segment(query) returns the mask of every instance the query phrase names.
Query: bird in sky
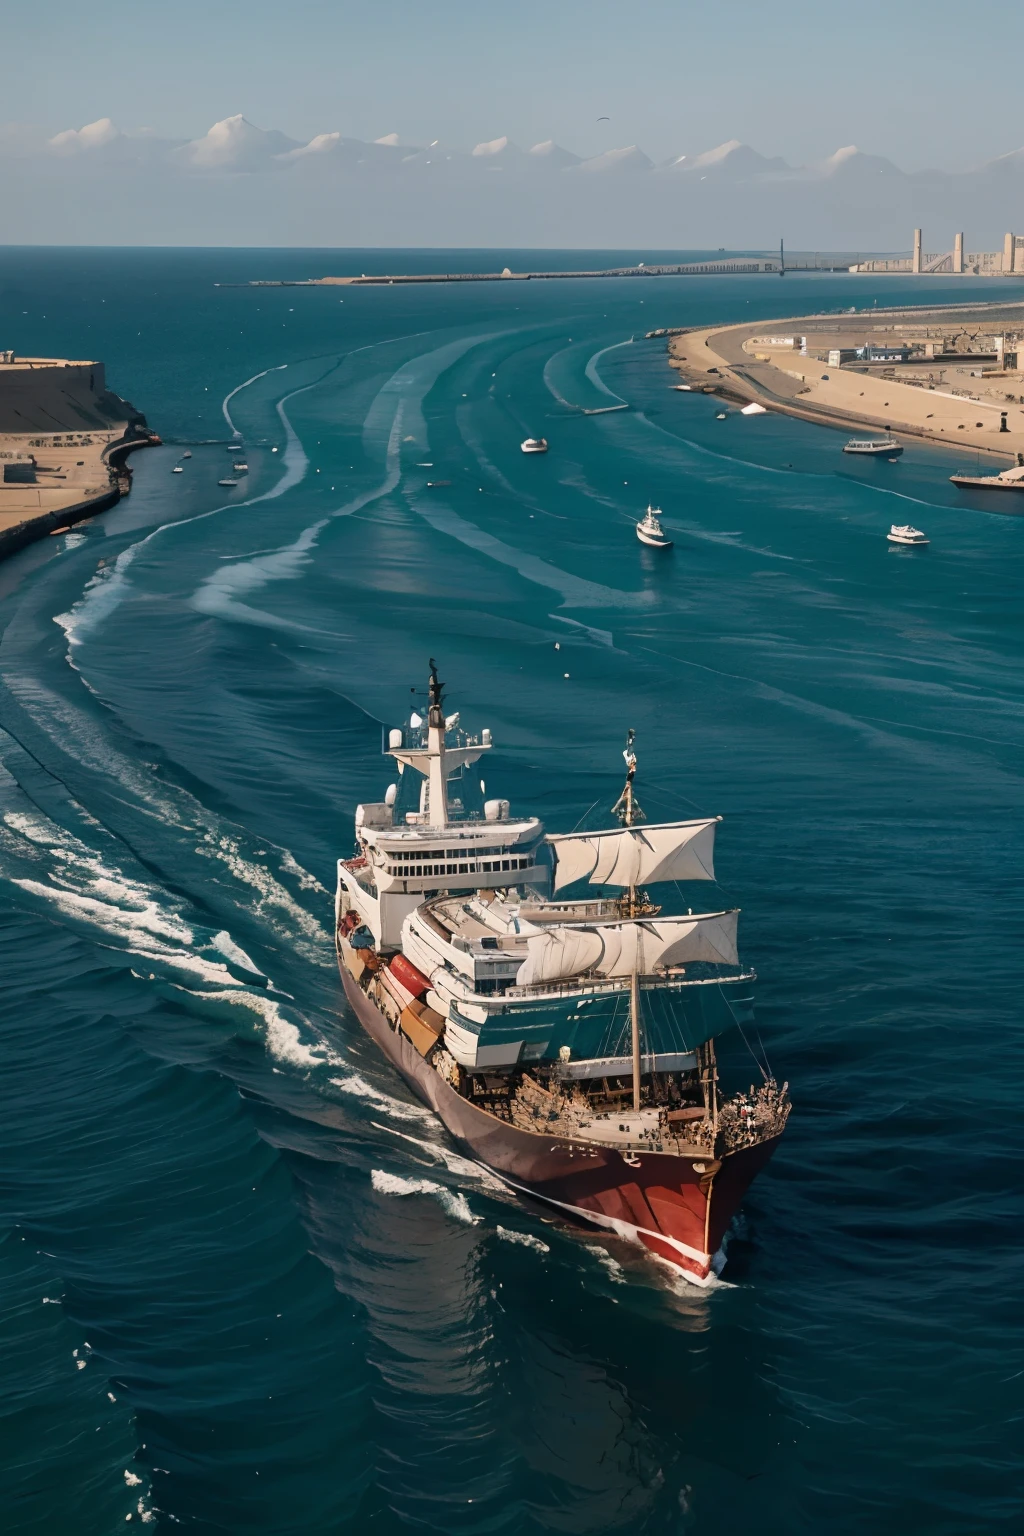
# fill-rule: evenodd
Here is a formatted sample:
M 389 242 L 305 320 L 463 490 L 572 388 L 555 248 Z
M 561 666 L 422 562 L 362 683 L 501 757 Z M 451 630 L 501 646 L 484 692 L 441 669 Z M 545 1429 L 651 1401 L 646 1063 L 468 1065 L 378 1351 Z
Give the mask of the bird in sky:
M 598 122 L 603 121 L 610 121 L 610 118 L 607 116 L 602 116 L 597 119 Z

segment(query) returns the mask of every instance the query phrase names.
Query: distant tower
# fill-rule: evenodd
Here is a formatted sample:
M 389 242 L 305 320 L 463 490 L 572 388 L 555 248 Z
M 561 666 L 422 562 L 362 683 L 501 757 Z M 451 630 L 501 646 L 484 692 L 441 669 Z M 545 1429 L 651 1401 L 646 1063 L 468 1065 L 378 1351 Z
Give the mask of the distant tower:
M 952 271 L 957 274 L 963 274 L 963 232 L 959 232 L 955 235 L 952 262 Z
M 1004 242 L 1002 264 L 1002 270 L 1003 274 L 1012 273 L 1014 269 L 1015 237 L 1013 233 L 1007 232 L 1004 236 Z
M 913 273 L 918 274 L 922 271 L 922 232 L 921 228 L 915 228 L 914 233 L 913 263 L 912 268 Z

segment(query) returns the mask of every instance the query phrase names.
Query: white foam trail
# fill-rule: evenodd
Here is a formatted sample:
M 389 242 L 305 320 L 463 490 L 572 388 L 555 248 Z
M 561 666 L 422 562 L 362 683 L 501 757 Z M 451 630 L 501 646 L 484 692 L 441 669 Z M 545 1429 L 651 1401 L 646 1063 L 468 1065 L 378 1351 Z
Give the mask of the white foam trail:
M 239 601 L 241 596 L 250 594 L 271 582 L 294 579 L 304 570 L 324 528 L 337 519 L 350 516 L 395 490 L 401 475 L 400 452 L 401 448 L 402 406 L 400 401 L 393 422 L 387 450 L 387 472 L 383 481 L 375 488 L 359 495 L 305 529 L 293 543 L 249 558 L 233 556 L 230 564 L 224 561 L 218 571 L 205 578 L 191 598 L 191 605 L 201 612 L 277 627 L 306 628 L 291 621 L 284 621 Z
M 407 1179 L 383 1170 L 373 1169 L 371 1175 L 372 1186 L 379 1193 L 396 1196 L 405 1196 L 417 1194 L 426 1194 L 436 1198 L 446 1212 L 455 1219 L 468 1225 L 477 1225 L 481 1218 L 473 1214 L 464 1195 L 458 1192 L 454 1192 L 429 1179 Z
M 555 621 L 575 628 L 584 632 L 585 635 L 596 643 L 617 650 L 615 646 L 612 632 L 602 629 L 593 627 L 568 617 L 556 614 L 548 614 L 549 618 Z M 621 650 L 618 654 L 628 654 Z
M 557 401 L 571 411 L 576 411 L 580 409 L 560 393 L 552 381 L 550 373 L 553 363 L 569 349 L 564 347 L 549 357 L 543 369 L 543 381 L 548 390 Z
M 253 376 L 242 384 L 236 387 L 227 394 L 222 402 L 222 411 L 228 426 L 234 436 L 241 435 L 232 418 L 228 409 L 229 402 L 240 392 L 262 378 L 275 371 L 282 371 L 288 367 L 286 363 L 273 368 L 269 368 Z
M 655 602 L 655 593 L 643 590 L 632 592 L 620 591 L 567 573 L 541 559 L 510 546 L 461 517 L 440 502 L 409 495 L 409 504 L 430 526 L 495 561 L 516 570 L 526 580 L 560 593 L 565 606 L 638 608 Z
M 331 1078 L 332 1084 L 350 1096 L 362 1099 L 370 1103 L 376 1108 L 401 1120 L 435 1124 L 435 1118 L 431 1112 L 420 1106 L 402 1101 L 376 1088 L 357 1073 L 351 1073 L 344 1078 Z
M 145 943 L 154 937 L 171 939 L 186 944 L 192 943 L 192 931 L 174 915 L 163 912 L 155 900 L 126 910 L 114 903 L 19 877 L 11 883 L 30 893 L 50 900 L 68 915 L 80 917 L 109 933 L 136 943 Z M 125 888 L 110 887 L 110 893 L 116 895 L 122 892 L 127 900 Z M 220 966 L 220 973 L 227 974 L 226 967 Z M 99 887 L 103 882 L 94 882 Z
M 505 1241 L 532 1249 L 543 1254 L 551 1253 L 550 1246 L 530 1234 L 515 1230 L 507 1229 L 499 1225 L 495 1229 L 498 1236 Z
M 233 940 L 227 930 L 222 930 L 215 935 L 212 941 L 215 948 L 240 967 L 258 976 L 266 975 Z
M 127 572 L 140 550 L 170 529 L 186 526 L 229 510 L 252 506 L 281 496 L 303 479 L 308 465 L 308 459 L 284 409 L 288 401 L 317 386 L 318 381 L 289 393 L 277 402 L 276 409 L 285 431 L 286 441 L 283 457 L 284 473 L 270 490 L 245 500 L 219 506 L 189 518 L 176 520 L 160 525 L 120 554 L 112 567 L 94 577 L 87 585 L 81 598 L 64 614 L 55 615 L 53 621 L 63 628 L 70 648 L 78 645 L 88 634 L 93 633 L 117 608 L 128 590 Z
M 585 1249 L 592 1254 L 613 1283 L 627 1284 L 627 1277 L 622 1267 L 605 1248 L 592 1244 L 584 1244 Z
M 626 404 L 622 397 L 606 386 L 599 374 L 597 367 L 599 360 L 608 353 L 618 349 L 632 344 L 630 339 L 601 349 L 591 357 L 586 366 L 585 371 L 586 377 L 600 392 L 621 403 Z
M 376 1127 L 415 1145 L 424 1151 L 436 1161 L 442 1163 L 453 1173 L 461 1177 L 475 1180 L 484 1188 L 493 1193 L 508 1196 L 508 1188 L 483 1165 L 469 1160 L 456 1153 L 439 1141 L 427 1141 L 399 1130 L 395 1127 L 370 1122 Z M 431 1124 L 439 1123 L 430 1115 Z
M 317 878 L 300 866 L 289 850 L 285 849 L 281 851 L 280 867 L 282 871 L 294 877 L 302 890 L 312 890 L 321 894 L 329 894 Z
M 332 940 L 315 916 L 299 903 L 269 869 L 244 852 L 240 834 L 212 821 L 211 814 L 196 798 L 178 786 L 156 780 L 143 766 L 112 748 L 99 725 L 65 699 L 34 682 L 30 688 L 12 673 L 7 684 L 39 727 L 66 751 L 73 747 L 77 761 L 116 782 L 122 794 L 127 790 L 136 797 L 137 809 L 194 840 L 195 854 L 221 862 L 235 879 L 256 895 L 250 910 L 274 928 L 275 934 L 317 965 L 333 968 Z M 78 853 L 89 858 L 90 850 L 78 843 Z

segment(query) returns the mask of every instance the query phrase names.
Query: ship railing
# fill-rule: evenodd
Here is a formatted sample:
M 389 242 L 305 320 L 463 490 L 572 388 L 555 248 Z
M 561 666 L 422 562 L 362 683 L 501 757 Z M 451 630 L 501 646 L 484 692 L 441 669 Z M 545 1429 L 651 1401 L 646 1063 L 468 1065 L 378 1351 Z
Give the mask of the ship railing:
M 582 975 L 578 977 L 509 988 L 502 995 L 507 998 L 537 999 L 542 996 L 565 996 L 585 990 L 589 993 L 613 993 L 629 987 L 630 977 L 596 978 Z M 732 971 L 727 974 L 695 977 L 687 975 L 685 968 L 680 967 L 657 972 L 642 974 L 639 979 L 641 988 L 648 989 L 663 987 L 667 984 L 674 986 L 705 986 L 756 980 L 755 970 Z

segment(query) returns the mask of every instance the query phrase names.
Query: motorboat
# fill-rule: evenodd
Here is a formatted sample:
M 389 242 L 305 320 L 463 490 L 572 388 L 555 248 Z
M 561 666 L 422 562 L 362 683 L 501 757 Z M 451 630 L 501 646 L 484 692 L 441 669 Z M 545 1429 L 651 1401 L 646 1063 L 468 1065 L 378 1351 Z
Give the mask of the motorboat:
M 181 455 L 182 459 L 191 459 L 192 455 L 191 450 L 187 450 Z
M 642 543 L 651 547 L 665 549 L 672 547 L 672 541 L 665 534 L 659 521 L 660 509 L 656 509 L 649 505 L 643 519 L 636 524 L 637 537 Z
M 183 473 L 183 467 L 180 465 L 176 465 L 171 472 L 176 474 Z
M 901 455 L 903 451 L 903 446 L 890 435 L 884 438 L 876 439 L 850 439 L 843 448 L 844 453 L 893 459 Z
M 236 487 L 239 482 L 232 478 L 223 478 L 218 481 L 218 485 L 222 487 Z
M 244 462 L 235 462 L 232 467 L 234 472 L 248 472 L 248 464 Z
M 920 546 L 928 545 L 930 541 L 922 531 L 910 525 L 892 525 L 887 536 L 888 541 L 896 544 Z
M 521 444 L 521 451 L 525 454 L 532 454 L 547 453 L 549 445 L 545 438 L 533 438 L 532 437 L 524 440 Z
M 723 420 L 727 419 L 728 412 L 720 412 L 716 414 L 716 420 Z
M 1024 455 L 1018 454 L 1018 464 L 995 475 L 987 476 L 971 476 L 955 474 L 950 477 L 952 483 L 961 487 L 1024 492 Z

